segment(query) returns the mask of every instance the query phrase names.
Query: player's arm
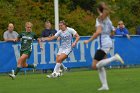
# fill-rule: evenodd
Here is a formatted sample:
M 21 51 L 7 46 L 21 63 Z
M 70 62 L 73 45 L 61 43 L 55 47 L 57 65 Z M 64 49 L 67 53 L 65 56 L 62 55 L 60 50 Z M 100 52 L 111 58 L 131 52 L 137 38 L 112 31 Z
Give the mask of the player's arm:
M 34 33 L 33 32 L 34 38 L 34 39 L 38 41 L 39 44 L 41 49 L 43 50 L 42 41 L 41 43 L 41 38 L 40 38 Z
M 115 33 L 115 31 L 112 31 L 110 36 L 113 37 L 114 37 Z
M 47 41 L 45 40 L 49 41 L 53 40 L 57 38 L 57 36 L 53 36 L 49 37 L 44 37 L 43 36 L 42 41 Z
M 102 28 L 100 24 L 97 28 L 96 32 L 94 33 L 93 34 L 90 39 L 84 41 L 85 45 L 86 44 L 92 41 L 100 35 L 102 31 Z
M 50 37 L 46 37 L 42 38 L 42 41 L 47 41 L 45 40 L 50 41 L 56 39 L 58 38 L 56 37 L 60 37 L 59 36 L 61 32 L 62 31 L 58 31 L 55 35 Z
M 78 33 L 77 33 L 73 36 L 76 38 L 72 45 L 73 48 L 77 43 L 79 41 L 80 37 Z
M 61 39 L 61 37 L 57 37 L 57 41 L 60 41 Z
M 41 43 L 41 38 L 37 38 L 39 44 L 41 49 L 43 50 L 42 41 Z
M 116 29 L 113 25 L 111 20 L 109 18 L 109 21 L 111 25 L 111 30 L 112 30 L 110 35 L 112 38 L 115 34 Z
M 112 30 L 110 36 L 112 39 L 114 37 L 115 33 L 116 30 L 114 26 L 112 24 Z

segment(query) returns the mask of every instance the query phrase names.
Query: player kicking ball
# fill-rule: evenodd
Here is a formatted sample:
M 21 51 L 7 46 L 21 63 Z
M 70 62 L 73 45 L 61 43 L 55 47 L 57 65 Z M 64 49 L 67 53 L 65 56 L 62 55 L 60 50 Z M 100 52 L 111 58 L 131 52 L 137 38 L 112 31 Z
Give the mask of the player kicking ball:
M 59 50 L 56 57 L 56 65 L 55 65 L 53 73 L 49 75 L 47 75 L 48 78 L 52 78 L 60 76 L 61 72 L 60 67 L 62 66 L 62 62 L 66 59 L 71 52 L 73 47 L 75 47 L 77 43 L 78 42 L 80 37 L 79 36 L 77 32 L 72 28 L 67 27 L 67 25 L 65 21 L 60 21 L 59 26 L 60 29 L 54 36 L 50 37 L 42 38 L 43 41 L 48 40 L 46 41 L 50 41 L 58 38 L 58 37 L 62 38 L 60 40 L 61 43 L 60 44 Z M 74 42 L 72 42 L 73 37 L 74 37 L 76 38 Z

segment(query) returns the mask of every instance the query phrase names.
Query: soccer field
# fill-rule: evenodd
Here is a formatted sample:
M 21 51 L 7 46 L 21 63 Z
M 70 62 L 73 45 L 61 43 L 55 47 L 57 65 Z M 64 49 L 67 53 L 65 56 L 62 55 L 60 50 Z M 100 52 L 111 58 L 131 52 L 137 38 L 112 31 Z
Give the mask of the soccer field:
M 13 80 L 6 75 L 0 75 L 0 93 L 140 93 L 140 68 L 132 68 L 130 69 L 115 69 L 107 70 L 108 83 L 109 83 L 110 90 L 108 91 L 100 91 L 96 90 L 100 87 L 100 82 L 99 80 L 97 71 L 90 71 L 92 70 L 86 71 L 74 71 L 66 72 L 63 77 L 57 78 L 46 78 L 46 74 L 31 74 L 27 73 L 26 75 L 18 75 L 15 80 Z

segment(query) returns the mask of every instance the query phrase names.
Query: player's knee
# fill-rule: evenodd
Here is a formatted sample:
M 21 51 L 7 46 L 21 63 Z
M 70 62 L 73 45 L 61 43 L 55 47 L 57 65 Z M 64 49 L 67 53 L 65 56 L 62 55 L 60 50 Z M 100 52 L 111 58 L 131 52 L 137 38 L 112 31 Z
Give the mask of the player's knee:
M 19 68 L 23 66 L 21 64 L 17 64 L 17 68 L 18 66 Z
M 96 67 L 97 68 L 99 68 L 99 64 L 97 62 Z
M 22 67 L 25 68 L 29 65 L 26 64 L 22 64 Z
M 19 59 L 17 65 L 21 65 L 22 61 L 23 60 Z
M 97 68 L 95 64 L 94 66 L 93 64 L 92 69 L 96 70 Z
M 21 57 L 20 57 L 18 61 L 18 63 L 23 63 L 21 62 L 25 59 Z
M 57 63 L 62 63 L 62 60 L 57 60 Z
M 61 58 L 57 58 L 56 62 L 57 60 L 57 63 L 62 63 L 62 59 Z

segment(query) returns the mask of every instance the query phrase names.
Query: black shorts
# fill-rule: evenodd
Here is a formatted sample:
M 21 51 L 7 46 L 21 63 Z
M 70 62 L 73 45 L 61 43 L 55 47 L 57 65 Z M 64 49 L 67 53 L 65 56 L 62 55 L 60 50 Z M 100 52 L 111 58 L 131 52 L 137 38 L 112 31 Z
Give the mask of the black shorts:
M 106 57 L 106 53 L 102 50 L 100 49 L 96 51 L 94 58 L 95 60 L 99 61 L 105 58 Z

